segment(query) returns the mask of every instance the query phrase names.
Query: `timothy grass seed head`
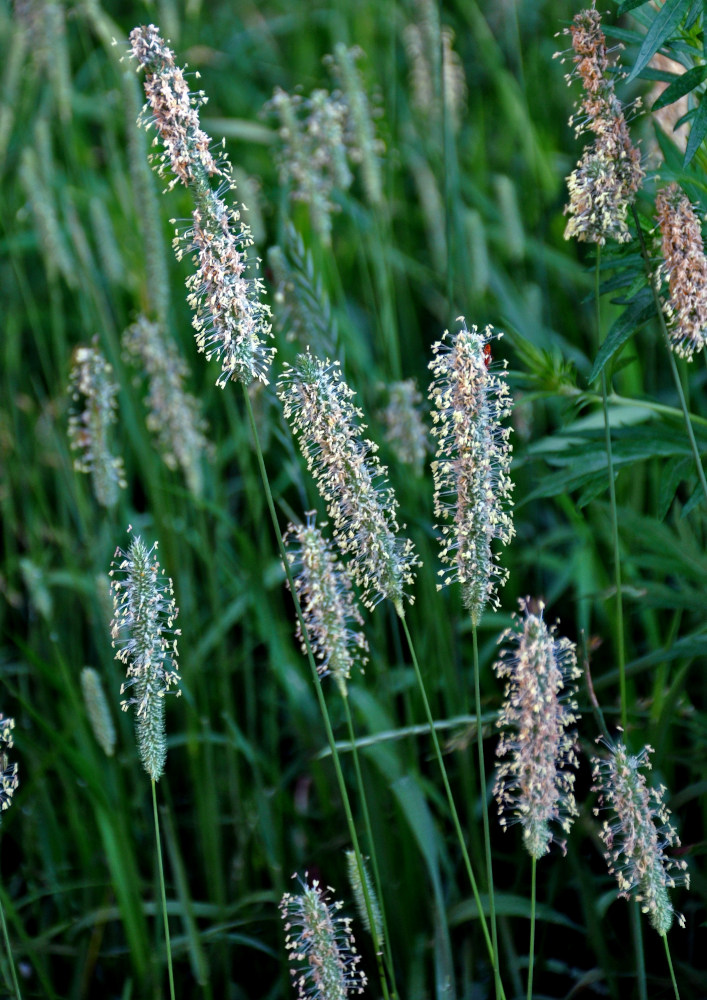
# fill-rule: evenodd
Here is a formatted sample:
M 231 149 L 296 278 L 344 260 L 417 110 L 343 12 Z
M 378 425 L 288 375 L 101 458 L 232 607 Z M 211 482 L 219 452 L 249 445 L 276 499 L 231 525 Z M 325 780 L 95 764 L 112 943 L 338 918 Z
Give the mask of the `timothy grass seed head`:
M 612 744 L 601 738 L 610 751 L 607 758 L 592 758 L 594 790 L 598 792 L 600 806 L 610 811 L 612 818 L 603 822 L 601 836 L 606 848 L 605 855 L 610 871 L 617 879 L 620 896 L 637 900 L 643 912 L 648 914 L 651 925 L 661 935 L 667 933 L 675 915 L 682 927 L 685 922 L 683 916 L 674 910 L 667 891 L 680 884 L 690 885 L 685 862 L 667 856 L 666 847 L 681 845 L 676 832 L 670 821 L 670 813 L 663 801 L 666 787 L 650 788 L 641 769 L 651 767 L 649 756 L 654 750 L 648 745 L 637 755 L 631 755 L 623 743 Z
M 370 610 L 383 598 L 389 598 L 401 614 L 405 595 L 404 588 L 413 583 L 415 570 L 419 563 L 411 540 L 397 537 L 399 529 L 396 517 L 397 503 L 393 489 L 386 485 L 387 470 L 376 457 L 377 446 L 360 436 L 365 426 L 359 423 L 363 413 L 351 403 L 354 393 L 340 377 L 337 362 L 321 361 L 308 354 L 298 356 L 294 366 L 287 365 L 278 384 L 278 395 L 284 405 L 284 414 L 298 439 L 308 467 L 327 506 L 332 523 L 334 539 L 361 591 L 362 601 Z
M 429 395 L 433 405 L 433 435 L 437 440 L 436 458 L 431 465 L 434 479 L 434 513 L 446 523 L 439 525 L 442 563 L 451 568 L 440 571 L 443 586 L 457 581 L 461 584 L 464 605 L 477 625 L 487 603 L 498 606 L 497 588 L 505 582 L 508 574 L 498 566 L 498 555 L 491 550 L 494 539 L 508 545 L 515 532 L 510 512 L 512 484 L 509 475 L 511 448 L 509 443 L 510 429 L 500 424 L 511 412 L 511 399 L 504 379 L 490 359 L 491 342 L 498 337 L 489 326 L 482 334 L 474 327 L 468 330 L 462 318 L 462 328 L 452 337 L 446 330 L 442 340 L 433 345 L 434 358 L 429 366 L 433 374 Z
M 528 599 L 521 601 L 522 617 L 518 617 L 514 627 L 505 631 L 499 641 L 509 643 L 494 666 L 497 676 L 507 679 L 504 704 L 496 724 L 504 730 L 496 751 L 500 760 L 494 791 L 497 800 L 501 824 L 504 828 L 517 821 L 522 827 L 524 845 L 532 857 L 538 859 L 548 852 L 552 841 L 556 840 L 565 851 L 564 841 L 558 839 L 551 824 L 557 824 L 566 835 L 577 812 L 573 791 L 575 776 L 570 769 L 577 767 L 574 733 L 567 729 L 577 721 L 574 680 L 579 676 L 574 645 L 567 638 L 557 637 L 555 627 L 548 628 L 542 616 L 542 603 L 537 614 L 530 612 Z
M 0 811 L 5 811 L 10 807 L 13 796 L 19 784 L 16 762 L 10 762 L 6 752 L 14 746 L 14 739 L 13 732 L 15 725 L 14 719 L 0 715 Z
M 178 654 L 177 640 L 180 630 L 174 627 L 178 612 L 173 596 L 172 581 L 164 576 L 156 556 L 157 542 L 149 550 L 140 537 L 135 536 L 127 550 L 117 549 L 110 571 L 114 610 L 111 633 L 113 647 L 119 647 L 115 657 L 127 667 L 127 679 L 121 687 L 121 694 L 130 691 L 130 697 L 121 702 L 121 708 L 126 712 L 131 705 L 136 705 L 136 731 L 139 753 L 146 771 L 155 782 L 163 772 L 166 759 L 166 746 L 164 712 L 164 695 L 180 681 L 176 666 Z

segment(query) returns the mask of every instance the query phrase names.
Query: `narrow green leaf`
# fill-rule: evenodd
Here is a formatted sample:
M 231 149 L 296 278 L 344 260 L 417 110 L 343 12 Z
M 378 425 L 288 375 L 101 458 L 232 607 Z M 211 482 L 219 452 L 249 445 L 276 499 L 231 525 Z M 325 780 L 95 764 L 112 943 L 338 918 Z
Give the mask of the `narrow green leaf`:
M 637 331 L 644 323 L 655 315 L 655 306 L 652 294 L 650 289 L 644 288 L 633 298 L 623 313 L 619 316 L 610 329 L 600 348 L 588 380 L 591 383 L 598 377 L 607 363 L 617 352 Z
M 637 57 L 636 62 L 627 79 L 628 82 L 636 78 L 648 64 L 654 55 L 672 33 L 681 20 L 690 3 L 690 0 L 666 0 L 655 18 L 651 27 L 644 39 Z
M 617 16 L 620 16 L 646 3 L 648 0 L 625 0 L 620 5 L 617 11 Z
M 701 84 L 707 76 L 707 66 L 703 65 L 694 67 L 676 78 L 657 99 L 652 106 L 652 111 L 656 111 L 671 104 Z
M 707 100 L 702 100 L 698 108 L 692 123 L 691 129 L 687 144 L 683 165 L 685 167 L 690 163 L 703 141 L 707 132 Z

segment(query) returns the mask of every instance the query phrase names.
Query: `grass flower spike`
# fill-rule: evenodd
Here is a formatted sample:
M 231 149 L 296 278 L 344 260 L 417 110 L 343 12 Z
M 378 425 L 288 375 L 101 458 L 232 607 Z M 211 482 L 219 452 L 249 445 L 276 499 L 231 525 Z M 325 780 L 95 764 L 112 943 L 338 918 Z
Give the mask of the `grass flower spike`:
M 570 119 L 577 135 L 589 132 L 595 135 L 593 143 L 586 147 L 576 168 L 568 178 L 570 201 L 564 212 L 570 215 L 564 237 L 604 244 L 607 238 L 623 243 L 631 238 L 626 223 L 627 212 L 639 189 L 644 176 L 639 152 L 632 144 L 622 105 L 614 91 L 614 79 L 609 74 L 609 56 L 599 14 L 593 7 L 578 13 L 565 33 L 572 35 L 574 74 L 580 78 L 584 89 L 584 97 L 581 103 L 581 114 Z M 571 82 L 573 73 L 566 78 Z
M 702 350 L 707 339 L 707 258 L 705 254 L 700 222 L 692 206 L 677 184 L 670 184 L 659 192 L 656 199 L 656 213 L 662 240 L 663 263 L 658 272 L 659 279 L 667 278 L 670 297 L 662 304 L 674 353 L 690 361 L 695 353 Z
M 523 842 L 531 857 L 537 859 L 549 852 L 551 842 L 557 839 L 550 824 L 556 823 L 566 835 L 577 812 L 573 791 L 575 776 L 569 768 L 576 768 L 575 737 L 567 728 L 577 721 L 574 681 L 579 675 L 574 644 L 565 638 L 556 638 L 554 628 L 548 628 L 542 617 L 542 603 L 538 614 L 530 613 L 529 601 L 521 601 L 522 618 L 517 619 L 515 627 L 504 632 L 499 641 L 510 641 L 513 647 L 504 649 L 495 667 L 498 677 L 507 679 L 504 704 L 497 723 L 504 731 L 498 744 L 497 755 L 501 760 L 494 789 L 502 827 L 518 821 L 523 828 Z
M 690 885 L 685 862 L 669 858 L 665 852 L 666 847 L 680 845 L 676 830 L 669 824 L 670 814 L 663 801 L 665 787 L 649 788 L 641 768 L 650 769 L 649 755 L 654 751 L 648 745 L 636 756 L 630 755 L 622 742 L 614 746 L 606 743 L 611 753 L 607 759 L 593 758 L 594 790 L 599 791 L 599 804 L 613 812 L 612 820 L 604 822 L 601 832 L 610 872 L 616 876 L 619 886 L 619 895 L 637 900 L 657 932 L 662 935 L 667 934 L 675 915 L 680 925 L 684 927 L 684 916 L 675 912 L 669 898 L 668 890 L 679 884 Z
M 0 715 L 0 810 L 5 811 L 10 807 L 13 796 L 19 784 L 16 762 L 10 762 L 5 751 L 13 748 L 14 742 L 13 731 L 15 724 L 14 718 L 6 718 Z
M 131 705 L 136 705 L 136 729 L 139 752 L 145 769 L 153 781 L 157 781 L 163 772 L 166 759 L 166 747 L 164 713 L 164 695 L 180 680 L 176 669 L 178 629 L 173 628 L 178 612 L 173 596 L 172 581 L 164 577 L 156 557 L 157 542 L 149 550 L 139 537 L 134 537 L 128 550 L 117 549 L 110 571 L 114 608 L 114 618 L 111 624 L 112 645 L 119 647 L 115 657 L 127 666 L 127 679 L 121 687 L 121 694 L 131 689 L 131 696 L 120 704 L 126 712 Z
M 70 411 L 68 431 L 70 447 L 82 453 L 74 461 L 74 468 L 79 472 L 90 474 L 95 496 L 99 503 L 106 508 L 114 506 L 117 501 L 120 489 L 126 486 L 122 458 L 112 455 L 110 447 L 110 427 L 116 420 L 116 397 L 119 388 L 112 380 L 112 368 L 98 348 L 96 337 L 90 346 L 83 345 L 76 348 L 70 378 L 70 393 L 75 404 L 84 403 L 81 410 L 77 404 Z
M 362 412 L 350 402 L 354 394 L 339 375 L 337 362 L 321 361 L 307 354 L 298 357 L 294 366 L 287 365 L 278 385 L 278 394 L 284 405 L 284 415 L 290 422 L 308 466 L 327 505 L 335 540 L 342 554 L 349 559 L 349 568 L 356 583 L 361 587 L 363 604 L 371 610 L 382 599 L 389 598 L 401 615 L 403 603 L 404 588 L 413 582 L 418 560 L 410 540 L 398 538 L 397 503 L 393 489 L 384 485 L 387 470 L 375 456 L 376 445 L 360 437 Z
M 300 969 L 290 970 L 301 1000 L 344 1000 L 350 994 L 362 994 L 367 982 L 366 976 L 359 967 L 360 961 L 350 927 L 350 918 L 336 916 L 343 904 L 336 901 L 330 902 L 329 894 L 332 889 L 322 889 L 317 881 L 313 880 L 310 885 L 302 883 L 303 892 L 298 895 L 286 893 L 281 900 L 280 909 L 285 924 L 286 946 L 291 961 L 299 963 Z
M 193 320 L 198 348 L 209 359 L 216 355 L 223 367 L 216 384 L 223 388 L 230 379 L 248 384 L 256 379 L 268 383 L 267 374 L 275 351 L 264 343 L 271 334 L 268 306 L 261 301 L 263 286 L 261 278 L 249 274 L 251 266 L 245 253 L 253 242 L 251 231 L 237 210 L 229 209 L 222 196 L 226 191 L 235 189 L 231 166 L 222 150 L 218 159 L 212 154 L 213 140 L 201 129 L 198 109 L 207 100 L 203 94 L 190 92 L 182 70 L 176 66 L 174 56 L 154 25 L 134 29 L 130 35 L 130 53 L 145 72 L 145 89 L 148 101 L 140 121 L 147 128 L 154 127 L 165 151 L 156 159 L 156 168 L 160 176 L 172 175 L 168 187 L 180 182 L 191 190 L 195 204 L 191 225 L 176 236 L 174 243 L 178 259 L 190 252 L 197 271 L 187 279 L 188 301 L 195 314 Z
M 509 442 L 510 428 L 503 428 L 500 422 L 511 413 L 511 401 L 507 386 L 490 361 L 490 344 L 494 336 L 490 327 L 480 334 L 475 326 L 468 330 L 462 320 L 462 329 L 453 337 L 446 331 L 443 340 L 433 345 L 434 359 L 429 365 L 434 377 L 429 393 L 433 406 L 433 435 L 437 440 L 436 458 L 432 465 L 435 488 L 434 514 L 448 522 L 440 526 L 441 561 L 452 568 L 440 571 L 444 586 L 458 581 L 462 587 L 464 606 L 469 610 L 474 626 L 478 624 L 487 602 L 498 607 L 497 587 L 505 582 L 506 573 L 498 567 L 498 558 L 490 546 L 495 539 L 507 545 L 515 533 L 509 510 L 512 485 L 508 472 L 511 454 Z
M 350 577 L 339 563 L 331 546 L 315 523 L 315 512 L 310 512 L 304 525 L 289 525 L 285 540 L 288 558 L 294 572 L 295 587 L 302 610 L 313 652 L 319 662 L 318 669 L 320 676 L 332 675 L 344 697 L 347 693 L 347 681 L 356 662 L 363 666 L 367 661 L 368 644 L 364 634 L 358 628 L 364 624 L 352 590 Z M 298 621 L 297 634 L 304 653 L 306 648 Z

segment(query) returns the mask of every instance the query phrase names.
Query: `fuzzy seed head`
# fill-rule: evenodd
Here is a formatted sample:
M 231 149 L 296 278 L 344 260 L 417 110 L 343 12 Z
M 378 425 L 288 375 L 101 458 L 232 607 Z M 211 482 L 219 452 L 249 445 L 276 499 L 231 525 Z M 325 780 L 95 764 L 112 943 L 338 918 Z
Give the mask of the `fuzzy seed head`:
M 606 848 L 605 854 L 610 873 L 616 876 L 619 887 L 619 895 L 639 902 L 642 912 L 647 913 L 652 926 L 661 935 L 667 933 L 675 916 L 682 927 L 685 922 L 683 916 L 674 910 L 667 891 L 680 884 L 690 885 L 686 862 L 667 857 L 666 847 L 681 845 L 676 830 L 670 823 L 670 813 L 663 801 L 666 787 L 650 788 L 641 769 L 651 769 L 649 757 L 654 748 L 647 746 L 637 755 L 631 756 L 621 741 L 615 745 L 601 738 L 610 751 L 609 758 L 592 758 L 594 789 L 598 794 L 599 806 L 611 811 L 612 819 L 604 821 L 600 834 Z
M 99 674 L 95 669 L 86 666 L 81 672 L 80 681 L 88 718 L 96 740 L 107 756 L 113 756 L 115 750 L 116 734 L 112 717 L 108 705 Z
M 0 811 L 5 811 L 10 807 L 13 796 L 19 784 L 17 763 L 9 761 L 6 751 L 13 748 L 14 744 L 13 732 L 15 725 L 14 718 L 7 718 L 0 715 Z
M 383 923 L 380 908 L 365 859 L 363 859 L 363 872 L 365 884 L 365 891 L 357 861 L 355 851 L 349 849 L 346 853 L 347 875 L 356 906 L 358 914 L 369 935 L 373 935 L 366 900 L 367 893 L 373 919 L 376 939 L 381 948 L 384 942 Z
M 116 658 L 127 667 L 127 679 L 121 687 L 121 695 L 130 689 L 131 696 L 120 703 L 125 712 L 132 705 L 136 706 L 136 731 L 139 751 L 145 770 L 156 782 L 163 772 L 166 759 L 166 746 L 164 712 L 164 695 L 177 685 L 180 678 L 176 668 L 178 654 L 176 637 L 181 633 L 174 625 L 178 612 L 173 596 L 172 581 L 164 576 L 156 556 L 157 542 L 149 550 L 138 535 L 132 539 L 128 551 L 117 548 L 110 572 L 114 609 L 114 616 L 111 626 L 112 646 L 117 647 Z
M 264 287 L 260 276 L 252 275 L 247 253 L 253 242 L 251 231 L 238 210 L 229 208 L 222 196 L 235 189 L 231 165 L 221 149 L 218 159 L 212 154 L 213 142 L 200 126 L 199 109 L 207 100 L 202 92 L 194 94 L 189 89 L 182 70 L 176 66 L 174 56 L 154 25 L 134 29 L 130 35 L 130 54 L 145 73 L 145 90 L 148 101 L 139 123 L 157 131 L 155 142 L 162 144 L 163 152 L 152 162 L 160 176 L 169 178 L 168 189 L 180 182 L 190 189 L 195 203 L 191 225 L 176 234 L 173 245 L 178 259 L 189 253 L 197 271 L 187 279 L 188 301 L 194 311 L 193 324 L 198 348 L 209 360 L 215 356 L 221 363 L 221 371 L 216 384 L 223 388 L 230 379 L 248 384 L 255 379 L 265 382 L 275 350 L 265 344 L 272 335 L 269 320 L 269 307 L 260 300 Z
M 295 588 L 305 622 L 309 639 L 315 658 L 319 661 L 317 667 L 320 676 L 333 675 L 342 696 L 347 694 L 347 681 L 356 662 L 362 667 L 367 661 L 368 643 L 362 630 L 363 620 L 353 593 L 351 579 L 339 562 L 331 545 L 316 525 L 316 512 L 307 512 L 305 525 L 289 525 L 285 540 L 288 561 L 293 569 Z M 307 652 L 299 621 L 297 622 L 297 634 L 303 653 Z
M 343 1000 L 351 994 L 362 994 L 368 980 L 359 966 L 361 959 L 357 953 L 349 919 L 337 915 L 343 903 L 331 900 L 332 888 L 321 888 L 316 879 L 306 885 L 307 873 L 304 881 L 299 880 L 304 892 L 297 895 L 286 893 L 281 900 L 280 909 L 286 933 L 285 947 L 289 954 L 290 961 L 297 963 L 298 968 L 290 970 L 299 1000 Z
M 74 469 L 90 475 L 95 496 L 98 502 L 108 509 L 117 503 L 119 490 L 126 487 L 122 458 L 113 456 L 110 447 L 111 427 L 116 421 L 118 387 L 112 380 L 112 368 L 100 351 L 95 337 L 90 346 L 82 345 L 76 348 L 71 369 L 69 390 L 72 400 L 72 408 L 69 415 L 68 434 L 71 449 L 80 453 L 74 460 Z
M 452 337 L 446 330 L 442 340 L 433 345 L 434 358 L 429 366 L 434 376 L 429 395 L 433 405 L 433 435 L 437 440 L 436 460 L 432 462 L 435 515 L 447 523 L 439 524 L 442 563 L 451 569 L 439 571 L 444 586 L 458 581 L 462 587 L 463 602 L 477 625 L 487 603 L 498 606 L 497 588 L 505 582 L 508 574 L 498 566 L 498 557 L 491 547 L 495 539 L 507 545 L 515 533 L 510 510 L 512 485 L 509 474 L 511 451 L 509 440 L 511 429 L 500 424 L 511 412 L 511 400 L 503 375 L 490 360 L 490 345 L 495 336 L 490 326 L 481 334 L 474 326 L 469 331 L 462 319 L 462 329 Z
M 388 387 L 388 404 L 379 416 L 386 427 L 385 439 L 401 463 L 411 466 L 416 475 L 421 475 L 429 447 L 428 433 L 422 418 L 420 407 L 422 397 L 413 379 L 391 383 Z
M 591 145 L 586 147 L 577 167 L 567 179 L 570 201 L 565 210 L 569 217 L 564 237 L 604 244 L 607 238 L 622 242 L 630 240 L 626 217 L 644 178 L 639 152 L 632 144 L 622 104 L 614 92 L 614 77 L 609 74 L 609 55 L 599 13 L 592 8 L 580 12 L 575 16 L 572 26 L 563 32 L 572 36 L 574 72 L 566 77 L 570 84 L 574 75 L 581 80 L 584 92 L 579 114 L 569 119 L 577 135 L 589 132 L 595 137 Z
M 656 199 L 656 213 L 661 235 L 663 262 L 658 271 L 658 280 L 667 279 L 669 294 L 663 305 L 672 347 L 675 353 L 689 361 L 695 353 L 702 350 L 707 339 L 707 265 L 700 222 L 692 206 L 677 184 L 670 184 L 659 192 Z
M 340 377 L 337 362 L 321 361 L 306 353 L 298 357 L 294 366 L 286 365 L 278 386 L 278 395 L 284 405 L 284 415 L 291 425 L 309 469 L 327 506 L 335 541 L 361 591 L 362 603 L 371 610 L 381 599 L 388 598 L 400 609 L 405 596 L 404 588 L 413 583 L 415 569 L 419 563 L 410 539 L 398 538 L 397 505 L 393 489 L 385 485 L 387 470 L 376 457 L 377 445 L 360 437 L 365 425 L 359 423 L 363 413 L 351 403 L 354 393 Z
M 517 821 L 522 827 L 524 845 L 532 857 L 537 859 L 548 853 L 553 839 L 565 850 L 565 842 L 556 836 L 552 824 L 557 824 L 566 835 L 578 811 L 573 793 L 575 776 L 571 769 L 576 768 L 575 733 L 568 730 L 577 720 L 574 682 L 579 675 L 574 644 L 565 638 L 557 637 L 555 627 L 548 628 L 542 617 L 543 605 L 539 604 L 539 614 L 531 613 L 528 599 L 521 601 L 522 617 L 516 618 L 515 625 L 503 633 L 499 641 L 510 643 L 502 652 L 494 668 L 499 678 L 506 678 L 505 700 L 497 724 L 503 731 L 496 753 L 502 762 L 499 766 L 494 789 L 501 825 L 505 828 Z

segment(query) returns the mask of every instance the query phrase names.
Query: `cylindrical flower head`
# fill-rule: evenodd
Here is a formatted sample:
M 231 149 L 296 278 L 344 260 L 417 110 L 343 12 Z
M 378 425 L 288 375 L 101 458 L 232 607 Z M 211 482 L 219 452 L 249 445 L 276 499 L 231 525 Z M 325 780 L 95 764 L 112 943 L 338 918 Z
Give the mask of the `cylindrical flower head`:
M 19 785 L 19 780 L 17 772 L 17 763 L 9 761 L 6 750 L 12 749 L 14 742 L 13 731 L 15 724 L 14 718 L 6 718 L 0 715 L 0 811 L 5 811 L 10 807 L 14 793 Z
M 163 772 L 166 759 L 166 746 L 164 712 L 164 695 L 180 681 L 176 666 L 178 652 L 176 638 L 181 632 L 173 627 L 178 611 L 173 596 L 172 581 L 164 576 L 155 555 L 157 542 L 148 550 L 140 537 L 134 537 L 128 550 L 117 549 L 110 571 L 114 608 L 114 616 L 111 626 L 112 645 L 119 648 L 115 657 L 127 666 L 127 679 L 121 687 L 121 694 L 132 688 L 131 697 L 121 702 L 121 708 L 126 712 L 131 705 L 136 705 L 136 731 L 139 751 L 145 770 L 156 782 Z
M 659 192 L 656 199 L 656 213 L 661 233 L 663 262 L 658 271 L 658 279 L 667 278 L 670 296 L 663 304 L 672 347 L 675 353 L 689 361 L 695 352 L 702 350 L 707 339 L 707 265 L 700 222 L 688 199 L 674 182 Z
M 81 453 L 74 461 L 74 468 L 79 472 L 90 474 L 95 496 L 99 503 L 106 508 L 112 507 L 117 501 L 120 489 L 126 486 L 122 458 L 112 455 L 110 447 L 110 427 L 116 420 L 116 397 L 119 387 L 111 380 L 112 368 L 100 351 L 95 337 L 91 346 L 82 345 L 76 348 L 70 376 L 70 393 L 75 405 L 69 415 L 68 435 L 71 449 Z
M 654 750 L 648 745 L 636 756 L 630 755 L 622 742 L 612 745 L 602 738 L 611 753 L 607 759 L 592 758 L 594 789 L 599 793 L 599 804 L 612 812 L 613 820 L 603 822 L 601 836 L 606 848 L 605 856 L 611 873 L 617 877 L 620 897 L 635 898 L 659 935 L 667 933 L 675 915 L 682 927 L 685 918 L 674 910 L 667 891 L 679 884 L 690 885 L 685 862 L 669 858 L 665 852 L 666 847 L 681 845 L 676 832 L 670 824 L 670 813 L 662 800 L 666 787 L 649 788 L 641 768 L 651 769 L 649 756 Z
M 86 667 L 81 672 L 81 686 L 89 721 L 95 737 L 97 741 L 107 756 L 113 756 L 115 748 L 116 738 L 115 728 L 98 672 L 94 668 Z
M 494 336 L 491 326 L 481 333 L 464 325 L 454 337 L 446 331 L 442 340 L 433 345 L 434 359 L 429 365 L 434 377 L 429 394 L 433 407 L 433 434 L 437 439 L 436 460 L 432 462 L 435 515 L 451 523 L 440 525 L 441 561 L 452 568 L 440 571 L 444 586 L 458 581 L 462 587 L 463 602 L 476 626 L 488 601 L 498 607 L 497 587 L 505 582 L 508 574 L 499 568 L 497 554 L 490 548 L 494 539 L 508 545 L 515 532 L 510 514 L 512 484 L 508 473 L 511 454 L 509 442 L 510 428 L 502 427 L 500 421 L 511 413 L 511 400 L 506 384 L 490 360 L 490 344 Z
M 543 605 L 539 606 L 539 614 L 530 613 L 527 600 L 520 603 L 523 617 L 518 619 L 515 627 L 504 631 L 499 641 L 512 643 L 512 648 L 503 650 L 494 668 L 499 678 L 507 678 L 504 704 L 496 724 L 504 729 L 496 751 L 498 758 L 507 758 L 499 765 L 494 791 L 498 806 L 501 825 L 505 828 L 516 821 L 522 825 L 524 846 L 536 860 L 549 852 L 552 840 L 556 840 L 565 851 L 565 842 L 557 839 L 551 824 L 557 824 L 566 835 L 577 812 L 573 791 L 575 776 L 569 768 L 576 768 L 575 734 L 566 730 L 577 721 L 574 680 L 579 676 L 574 645 L 568 639 L 555 636 L 555 628 L 548 628 L 542 617 Z
M 608 237 L 622 243 L 630 239 L 626 218 L 629 206 L 634 200 L 644 176 L 639 152 L 632 144 L 622 105 L 614 91 L 614 78 L 608 74 L 609 60 L 600 14 L 593 8 L 579 12 L 566 32 L 572 36 L 574 74 L 580 78 L 585 92 L 581 105 L 581 115 L 570 118 L 578 136 L 589 131 L 595 135 L 593 143 L 585 148 L 582 158 L 568 180 L 570 201 L 564 212 L 570 215 L 564 237 L 604 244 Z M 573 73 L 566 78 L 571 82 Z
M 362 667 L 367 661 L 368 643 L 360 627 L 364 624 L 353 593 L 350 577 L 338 561 L 330 543 L 315 524 L 316 512 L 308 512 L 305 526 L 290 524 L 285 538 L 288 560 L 294 572 L 294 583 L 314 655 L 319 662 L 317 668 L 320 676 L 333 675 L 343 697 L 347 694 L 347 681 L 356 662 Z M 304 653 L 306 647 L 298 620 L 297 635 Z
M 253 241 L 250 229 L 240 217 L 240 212 L 229 208 L 221 196 L 225 191 L 235 189 L 231 167 L 223 151 L 217 161 L 212 154 L 213 141 L 201 128 L 198 109 L 206 100 L 203 94 L 190 92 L 182 70 L 176 66 L 174 56 L 154 25 L 134 29 L 130 34 L 130 53 L 145 72 L 145 87 L 148 103 L 140 119 L 145 128 L 154 127 L 165 151 L 154 162 L 160 176 L 172 175 L 168 188 L 180 181 L 191 190 L 195 203 L 192 226 L 176 236 L 174 243 L 178 258 L 190 252 L 197 270 L 187 281 L 189 304 L 195 312 L 193 320 L 198 348 L 209 360 L 215 355 L 221 362 L 222 370 L 216 384 L 222 387 L 231 379 L 248 384 L 256 378 L 267 383 L 267 372 L 275 352 L 260 339 L 270 337 L 269 307 L 260 300 L 264 285 L 258 276 L 246 276 L 250 266 L 246 254 Z M 212 188 L 211 177 L 216 178 L 217 188 Z
M 359 967 L 361 959 L 357 953 L 349 918 L 336 916 L 343 904 L 336 901 L 330 902 L 331 888 L 322 889 L 317 881 L 313 880 L 310 885 L 302 882 L 303 893 L 298 895 L 286 893 L 281 900 L 280 909 L 286 932 L 285 946 L 291 961 L 298 963 L 299 968 L 290 970 L 301 1000 L 344 1000 L 350 994 L 362 994 L 367 982 L 366 976 Z
M 278 394 L 284 405 L 284 415 L 290 422 L 310 471 L 325 502 L 332 522 L 334 539 L 348 563 L 352 576 L 361 589 L 361 600 L 370 610 L 382 599 L 389 598 L 401 615 L 403 602 L 405 586 L 412 584 L 418 560 L 411 540 L 398 538 L 397 505 L 393 489 L 385 486 L 387 470 L 376 457 L 377 445 L 360 437 L 365 425 L 358 423 L 363 413 L 350 402 L 354 394 L 338 374 L 338 362 L 321 361 L 308 354 L 298 356 L 295 366 L 287 365 L 278 385 Z

